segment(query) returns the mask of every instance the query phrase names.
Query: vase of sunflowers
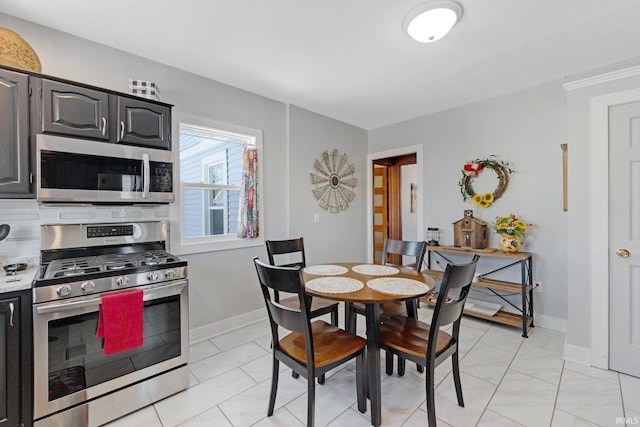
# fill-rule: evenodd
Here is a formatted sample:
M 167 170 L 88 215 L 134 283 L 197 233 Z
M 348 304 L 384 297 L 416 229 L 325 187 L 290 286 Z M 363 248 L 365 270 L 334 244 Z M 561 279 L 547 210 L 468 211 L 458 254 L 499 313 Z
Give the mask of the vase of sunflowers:
M 501 235 L 499 242 L 499 245 L 502 251 L 506 253 L 518 253 L 524 241 L 526 229 L 532 225 L 524 222 L 513 214 L 509 214 L 508 216 L 496 217 L 495 221 L 492 225 L 495 232 Z

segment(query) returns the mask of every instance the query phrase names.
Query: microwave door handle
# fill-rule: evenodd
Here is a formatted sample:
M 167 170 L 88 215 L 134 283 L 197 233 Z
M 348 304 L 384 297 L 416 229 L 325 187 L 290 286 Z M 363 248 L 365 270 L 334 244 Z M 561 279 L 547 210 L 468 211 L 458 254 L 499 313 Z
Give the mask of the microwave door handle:
M 143 199 L 149 199 L 150 176 L 150 168 L 149 155 L 146 153 L 142 154 L 143 170 Z

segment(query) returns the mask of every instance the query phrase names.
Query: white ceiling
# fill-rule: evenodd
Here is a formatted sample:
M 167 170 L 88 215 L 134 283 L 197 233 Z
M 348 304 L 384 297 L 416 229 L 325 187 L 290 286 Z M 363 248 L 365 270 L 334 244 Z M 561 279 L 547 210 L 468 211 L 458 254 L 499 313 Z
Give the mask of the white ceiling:
M 462 19 L 448 36 L 436 43 L 422 44 L 413 41 L 403 32 L 402 22 L 406 14 L 424 0 L 8 0 L 0 0 L 0 11 L 27 20 L 126 51 L 274 99 L 289 103 L 368 129 L 431 113 L 640 56 L 640 0 L 458 0 L 464 9 Z

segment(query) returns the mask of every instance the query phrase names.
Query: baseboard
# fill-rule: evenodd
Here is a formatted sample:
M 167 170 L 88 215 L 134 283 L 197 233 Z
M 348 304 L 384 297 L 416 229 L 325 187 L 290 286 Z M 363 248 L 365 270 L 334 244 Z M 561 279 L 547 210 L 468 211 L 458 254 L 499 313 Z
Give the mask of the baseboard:
M 564 333 L 566 333 L 566 319 L 563 319 L 551 316 L 540 314 L 534 312 L 534 325 L 544 328 Z
M 564 346 L 563 355 L 563 359 L 565 360 L 574 362 L 589 366 L 591 365 L 591 349 L 589 348 L 572 345 L 565 342 Z
M 190 329 L 190 335 L 189 339 L 191 345 L 199 342 L 246 326 L 261 321 L 266 320 L 266 311 L 262 308 L 253 311 L 198 327 L 196 328 Z

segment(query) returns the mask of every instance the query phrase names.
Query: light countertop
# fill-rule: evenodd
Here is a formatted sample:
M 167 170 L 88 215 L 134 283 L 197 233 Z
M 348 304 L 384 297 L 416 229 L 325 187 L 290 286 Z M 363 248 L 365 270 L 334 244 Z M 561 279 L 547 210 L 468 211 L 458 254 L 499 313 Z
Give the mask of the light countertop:
M 31 288 L 33 279 L 38 270 L 38 265 L 33 265 L 13 276 L 9 276 L 5 275 L 4 271 L 0 270 L 0 294 L 3 293 L 11 292 L 29 289 Z

